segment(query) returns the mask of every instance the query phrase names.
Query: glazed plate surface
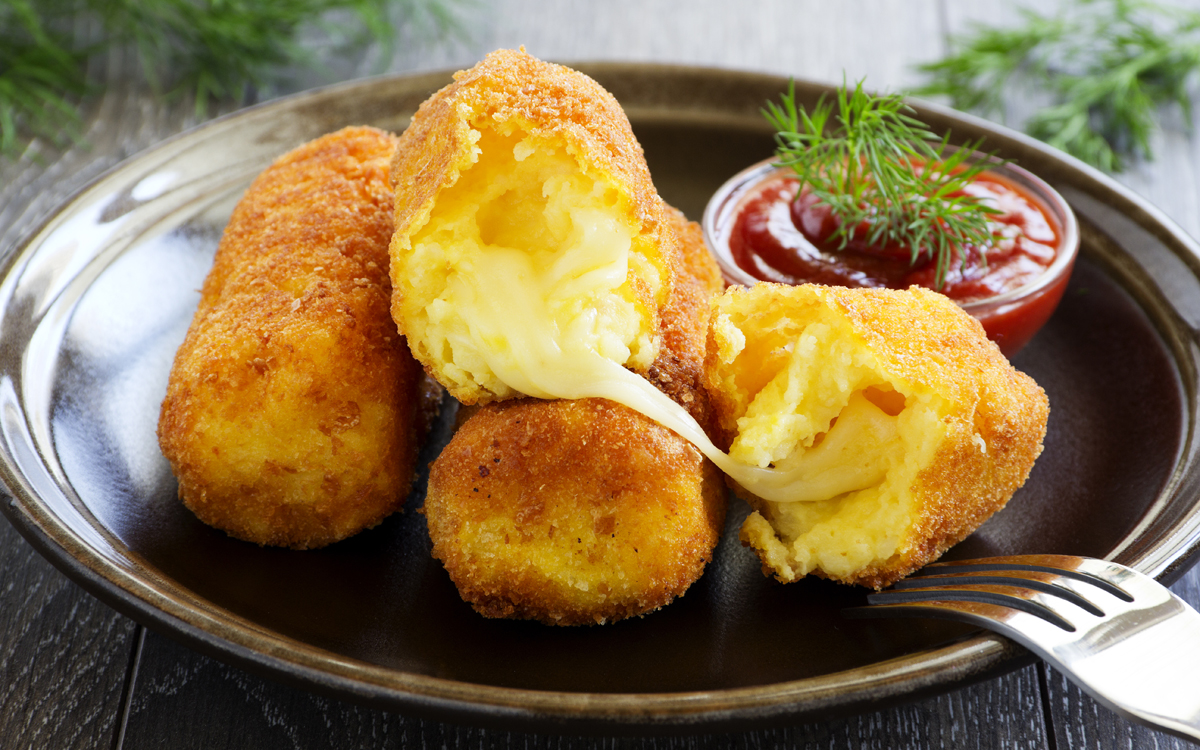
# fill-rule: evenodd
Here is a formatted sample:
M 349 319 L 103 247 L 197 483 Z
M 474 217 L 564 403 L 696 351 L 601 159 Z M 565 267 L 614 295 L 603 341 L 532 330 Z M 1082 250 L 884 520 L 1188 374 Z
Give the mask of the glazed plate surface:
M 555 629 L 532 623 L 484 620 L 462 603 L 439 563 L 431 558 L 421 507 L 423 477 L 403 513 L 350 540 L 313 552 L 267 549 L 236 541 L 199 523 L 176 499 L 174 479 L 156 444 L 155 427 L 172 357 L 187 328 L 224 223 L 250 180 L 277 156 L 306 140 L 352 123 L 400 131 L 423 99 L 450 79 L 447 74 L 377 79 L 301 95 L 239 113 L 183 134 L 117 167 L 63 205 L 28 243 L 7 258 L 0 287 L 0 468 L 14 500 L 3 508 L 16 527 L 65 572 L 113 607 L 210 655 L 304 687 L 405 712 L 491 725 L 577 732 L 697 731 L 819 719 L 944 690 L 1027 663 L 1027 652 L 999 638 L 958 625 L 924 620 L 849 620 L 840 611 L 865 602 L 865 592 L 816 580 L 783 586 L 762 577 L 756 557 L 736 542 L 745 507 L 733 501 L 726 534 L 706 575 L 673 605 L 644 618 L 601 627 Z M 920 115 L 936 130 L 951 129 L 956 143 L 983 136 L 987 146 L 1041 176 L 1064 194 L 1079 215 L 1084 245 L 1070 288 L 1053 320 L 1013 362 L 1047 390 L 1052 410 L 1044 454 L 1009 506 L 948 555 L 955 558 L 1027 553 L 1061 553 L 1113 558 L 1169 582 L 1186 570 L 1200 539 L 1195 425 L 1196 329 L 1200 321 L 1200 265 L 1196 244 L 1159 212 L 1111 180 L 1019 135 L 945 109 L 921 106 Z M 664 66 L 597 64 L 579 66 L 613 92 L 626 108 L 662 196 L 698 221 L 708 196 L 731 174 L 771 154 L 772 138 L 757 110 L 788 81 L 763 75 Z M 450 435 L 449 408 L 421 456 L 429 462 Z M 826 88 L 798 83 L 800 100 L 811 105 Z

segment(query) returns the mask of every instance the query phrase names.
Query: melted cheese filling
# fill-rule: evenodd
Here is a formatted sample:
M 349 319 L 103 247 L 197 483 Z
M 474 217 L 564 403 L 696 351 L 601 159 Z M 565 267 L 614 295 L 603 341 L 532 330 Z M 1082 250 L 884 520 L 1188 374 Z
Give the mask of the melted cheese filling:
M 419 337 L 433 358 L 446 363 L 446 376 L 455 384 L 476 383 L 500 399 L 521 393 L 542 398 L 563 397 L 537 385 L 534 374 L 567 365 L 572 352 L 595 352 L 601 359 L 638 368 L 648 367 L 658 353 L 653 330 L 643 330 L 646 317 L 628 280 L 631 268 L 652 288 L 661 285 L 660 275 L 637 246 L 645 241 L 621 204 L 625 199 L 611 186 L 580 172 L 573 157 L 549 146 L 535 146 L 520 133 L 504 135 L 485 129 L 478 140 L 480 158 L 451 186 L 443 191 L 428 222 L 412 237 L 414 266 L 432 275 L 443 274 L 439 292 L 425 303 Z
M 501 152 L 501 158 L 482 159 L 441 196 L 435 214 L 413 240 L 415 253 L 443 257 L 451 270 L 443 293 L 428 305 L 426 337 L 470 377 L 501 397 L 517 392 L 540 398 L 605 398 L 622 404 L 677 432 L 751 493 L 775 502 L 821 501 L 882 482 L 887 469 L 889 449 L 896 442 L 894 418 L 861 394 L 839 403 L 820 429 L 806 429 L 808 445 L 791 444 L 782 456 L 756 453 L 740 435 L 728 455 L 717 448 L 687 411 L 625 365 L 646 367 L 654 357 L 626 279 L 638 228 L 624 221 L 617 190 L 581 172 L 572 158 L 544 145 L 535 148 L 519 133 L 507 136 L 484 131 L 479 140 L 480 152 Z M 773 394 L 790 387 L 787 367 L 759 386 L 767 421 L 797 419 L 795 410 L 780 417 Z M 791 357 L 792 369 L 816 365 L 804 356 L 803 341 Z

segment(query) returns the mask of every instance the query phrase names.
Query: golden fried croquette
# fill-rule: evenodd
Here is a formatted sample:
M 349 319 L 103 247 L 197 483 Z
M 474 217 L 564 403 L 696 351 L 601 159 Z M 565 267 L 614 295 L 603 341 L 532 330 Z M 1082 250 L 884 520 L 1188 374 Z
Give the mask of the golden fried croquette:
M 531 619 L 554 625 L 601 624 L 653 611 L 682 594 L 703 572 L 718 538 L 724 515 L 725 489 L 718 470 L 681 437 L 628 408 L 604 399 L 556 400 L 522 399 L 487 405 L 465 423 L 432 466 L 425 510 L 435 557 L 442 561 L 463 598 L 486 617 Z
M 418 360 L 459 400 L 468 404 L 518 396 L 565 397 L 537 378 L 557 376 L 564 368 L 546 365 L 551 356 L 542 347 L 598 352 L 603 358 L 643 373 L 658 354 L 659 311 L 669 301 L 677 241 L 627 119 L 615 99 L 592 79 L 562 66 L 544 63 L 521 51 L 495 51 L 425 102 L 402 137 L 391 174 L 396 191 L 396 232 L 391 244 L 392 314 Z
M 712 406 L 704 382 L 704 369 L 711 301 L 725 286 L 719 267 L 709 252 L 698 223 L 688 221 L 682 212 L 668 206 L 668 218 L 679 240 L 679 259 L 671 298 L 660 318 L 661 347 L 657 358 L 646 373 L 646 378 L 687 411 L 707 433 L 715 428 Z
M 569 625 L 609 622 L 655 610 L 681 595 L 702 574 L 722 529 L 727 494 L 719 471 L 683 438 L 633 410 L 604 399 L 556 400 L 523 399 L 477 407 L 431 467 L 425 510 L 435 556 L 442 561 L 463 598 L 484 616 L 535 619 L 548 624 Z M 699 228 L 674 211 L 670 216 L 683 240 L 684 261 L 670 304 L 663 313 L 663 348 L 647 376 L 704 425 L 712 418 L 707 394 L 700 386 L 710 298 L 722 287 L 718 270 L 705 249 Z
M 235 209 L 220 244 L 191 327 L 176 356 L 158 426 L 160 445 L 178 479 L 180 499 L 203 521 L 247 542 L 304 549 L 329 544 L 373 525 L 402 506 L 413 479 L 423 375 L 391 321 L 387 249 L 393 226 L 393 197 L 388 178 L 396 137 L 371 128 L 348 128 L 301 146 L 278 160 L 255 180 Z
M 734 460 L 757 467 L 773 466 L 797 480 L 799 491 L 790 502 L 769 502 L 739 487 L 734 488 L 757 510 L 742 526 L 741 540 L 759 553 L 765 573 L 787 583 L 810 573 L 844 582 L 881 588 L 935 559 L 1001 508 L 1025 480 L 1041 449 L 1049 410 L 1046 395 L 1031 379 L 1010 366 L 976 321 L 943 296 L 917 287 L 905 291 L 760 284 L 749 290 L 731 289 L 714 302 L 705 374 L 724 439 Z

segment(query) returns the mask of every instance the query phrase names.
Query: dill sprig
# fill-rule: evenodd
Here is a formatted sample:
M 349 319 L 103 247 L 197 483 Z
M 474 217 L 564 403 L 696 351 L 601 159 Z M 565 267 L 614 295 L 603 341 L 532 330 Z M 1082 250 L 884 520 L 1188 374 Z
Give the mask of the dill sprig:
M 53 8 L 40 5 L 36 8 L 30 0 L 7 0 L 0 8 L 0 154 L 12 153 L 18 147 L 18 131 L 23 128 L 56 137 L 63 121 L 72 122 L 78 115 L 69 97 L 82 95 L 87 89 L 82 67 L 86 54 L 82 51 L 72 48 L 68 40 L 47 27 L 43 20 L 44 14 L 58 9 L 60 4 L 47 1 Z
M 988 216 L 999 212 L 961 190 L 990 164 L 970 158 L 980 142 L 947 151 L 948 137 L 939 139 L 911 114 L 911 110 L 898 95 L 870 95 L 860 80 L 851 92 L 844 83 L 836 95 L 836 115 L 833 104 L 822 97 L 811 114 L 795 104 L 794 83 L 778 104 L 769 101 L 763 113 L 775 129 L 777 163 L 792 168 L 800 178 L 800 191 L 808 190 L 816 199 L 827 205 L 840 224 L 834 236 L 843 250 L 856 235 L 875 247 L 895 243 L 910 250 L 910 262 L 915 265 L 925 253 L 936 263 L 936 288 L 942 287 L 955 255 L 964 263 L 968 246 L 985 253 L 993 235 Z
M 975 25 L 970 33 L 952 41 L 958 53 L 919 68 L 930 77 L 928 84 L 912 92 L 919 95 L 946 95 L 955 106 L 990 116 L 1005 115 L 1004 97 L 1018 87 L 1031 85 L 1048 93 L 1052 102 L 1034 113 L 1025 124 L 1026 132 L 1105 171 L 1121 171 L 1132 157 L 1153 158 L 1150 142 L 1156 126 L 1156 117 L 1165 106 L 1178 104 L 1190 129 L 1192 104 L 1188 88 L 1200 66 L 1200 12 L 1171 7 L 1147 0 L 1074 0 L 1052 16 L 1022 8 L 1022 25 L 1006 30 Z
M 90 93 L 85 68 L 88 57 L 114 46 L 127 46 L 136 53 L 147 81 L 155 92 L 169 98 L 192 95 L 198 117 L 204 116 L 210 103 L 217 100 L 244 100 L 252 89 L 268 84 L 276 72 L 289 65 L 317 67 L 316 55 L 301 41 L 306 33 L 319 30 L 359 47 L 370 40 L 379 45 L 382 59 L 389 60 L 398 22 L 420 24 L 420 31 L 434 39 L 459 29 L 455 5 L 466 5 L 468 0 L 135 0 L 0 0 L 0 155 L 12 157 L 26 137 L 42 137 L 58 142 L 78 131 L 80 98 Z M 93 28 L 90 34 L 80 34 L 79 28 Z

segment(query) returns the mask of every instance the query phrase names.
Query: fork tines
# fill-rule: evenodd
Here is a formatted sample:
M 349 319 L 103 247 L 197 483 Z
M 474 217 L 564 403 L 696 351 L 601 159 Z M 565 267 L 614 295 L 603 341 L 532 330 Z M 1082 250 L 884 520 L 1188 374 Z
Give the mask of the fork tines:
M 1010 637 L 1048 661 L 1103 704 L 1130 718 L 1194 740 L 1200 739 L 1200 693 L 1195 688 L 1200 668 L 1200 614 L 1149 576 L 1119 564 L 1090 558 L 1038 555 L 933 564 L 890 589 L 868 596 L 869 606 L 844 611 L 851 617 L 924 616 L 969 622 Z
M 1071 633 L 1077 628 L 1043 598 L 1030 596 L 1036 592 L 1066 601 L 1097 617 L 1104 617 L 1105 611 L 1094 600 L 1087 586 L 1069 585 L 1075 582 L 1083 583 L 1126 602 L 1133 602 L 1133 597 L 1118 586 L 1096 575 L 1068 567 L 1080 559 L 1063 556 L 1045 556 L 1047 563 L 1057 563 L 1058 567 L 1027 562 L 1007 562 L 1002 558 L 929 565 L 909 578 L 897 582 L 891 589 L 869 595 L 868 600 L 874 611 L 879 605 L 897 608 L 939 602 L 979 603 L 1015 609 L 1034 615 Z
M 891 588 L 868 596 L 869 607 L 849 610 L 845 613 L 851 617 L 922 616 L 964 620 L 994 628 L 994 622 L 1012 619 L 1008 611 L 1026 613 L 1067 632 L 1074 632 L 1082 611 L 1097 619 L 1134 600 L 1133 594 L 1121 587 L 1120 582 L 1127 569 L 1104 561 L 1061 555 L 1038 555 L 951 562 L 933 564 L 898 582 Z

